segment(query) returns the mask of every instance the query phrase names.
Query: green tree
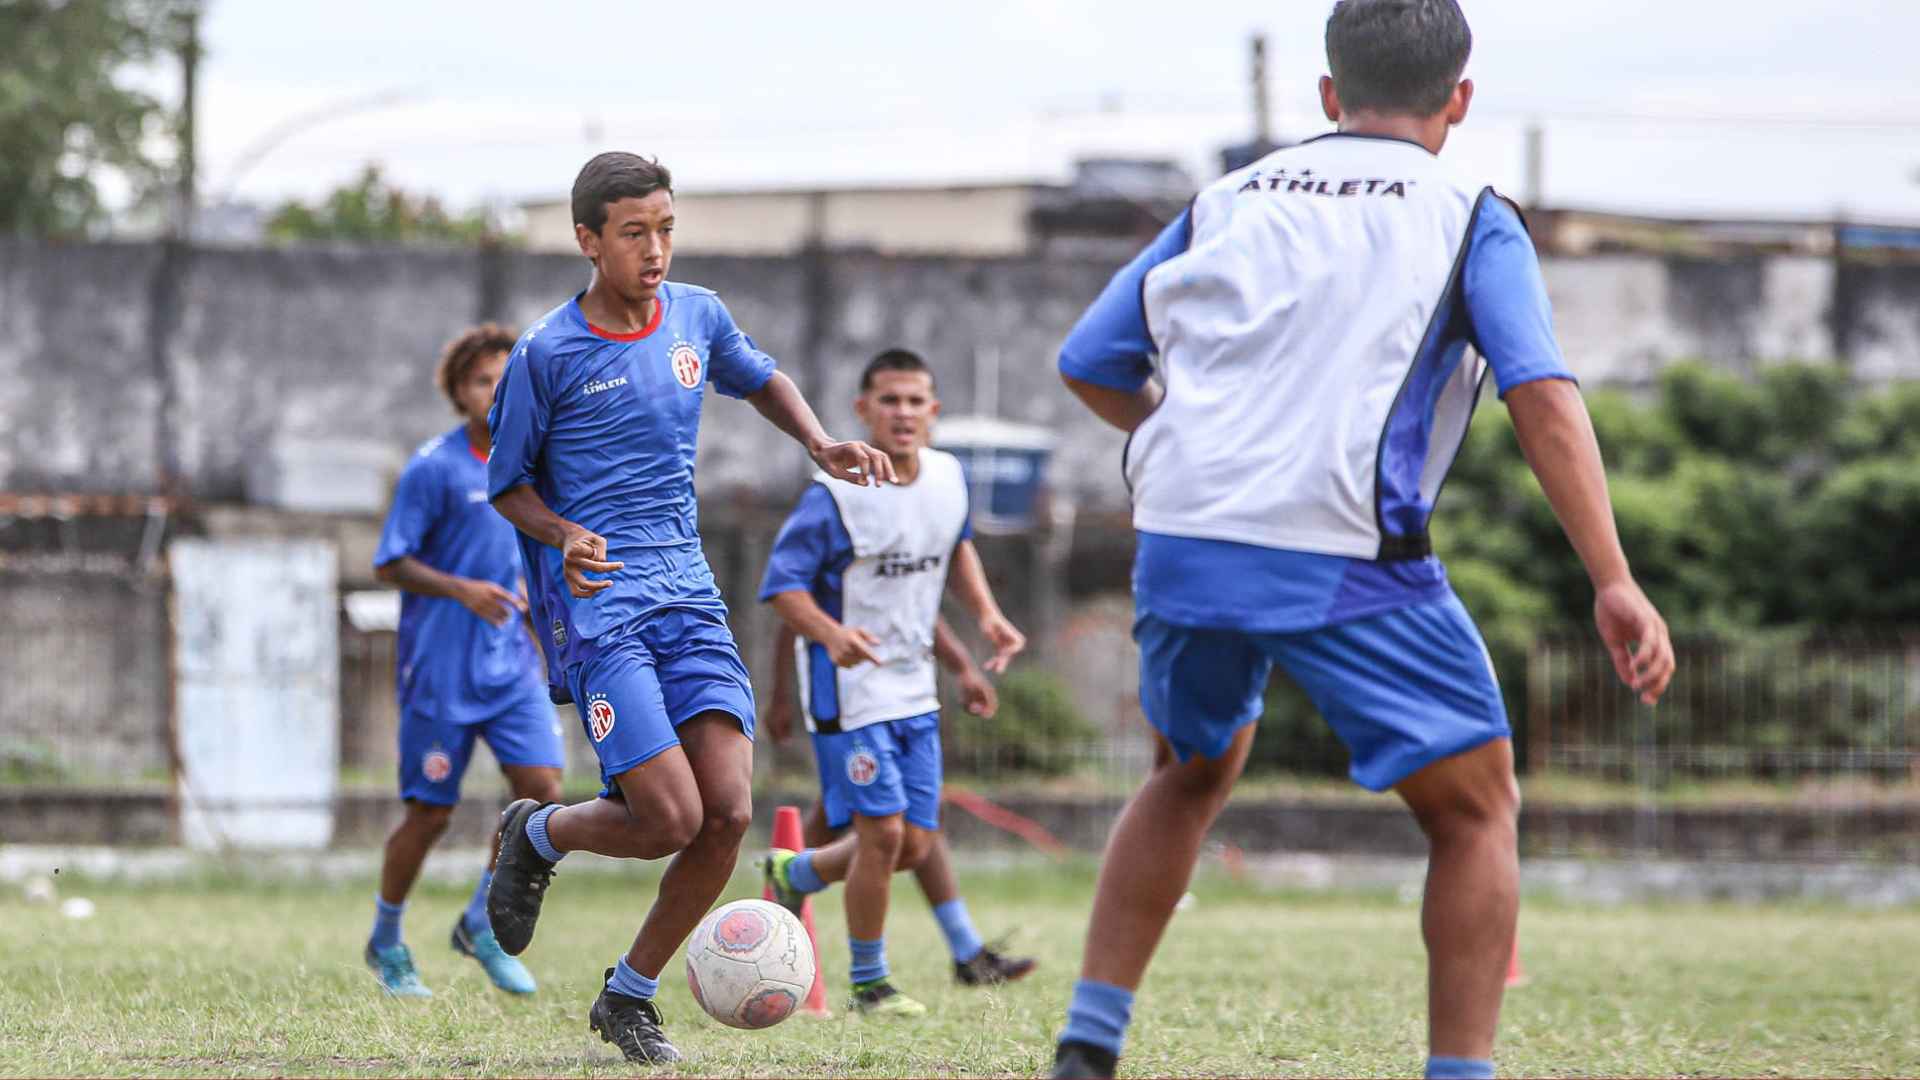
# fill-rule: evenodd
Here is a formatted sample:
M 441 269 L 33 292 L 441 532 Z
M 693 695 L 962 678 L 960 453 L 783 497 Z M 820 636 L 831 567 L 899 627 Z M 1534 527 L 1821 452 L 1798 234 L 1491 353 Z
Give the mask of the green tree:
M 277 209 L 265 226 L 268 239 L 279 242 L 343 242 L 356 244 L 473 246 L 494 237 L 484 212 L 477 210 L 458 216 L 449 213 L 434 196 L 408 193 L 387 182 L 378 165 L 368 163 L 353 181 L 340 187 L 313 206 L 289 200 Z
M 175 110 L 125 79 L 129 70 L 177 48 L 192 4 L 181 0 L 0 0 L 0 149 L 0 231 L 16 234 L 71 235 L 98 224 L 106 216 L 99 180 L 118 173 L 139 196 L 168 181 L 169 161 L 156 159 L 152 150 L 178 131 Z

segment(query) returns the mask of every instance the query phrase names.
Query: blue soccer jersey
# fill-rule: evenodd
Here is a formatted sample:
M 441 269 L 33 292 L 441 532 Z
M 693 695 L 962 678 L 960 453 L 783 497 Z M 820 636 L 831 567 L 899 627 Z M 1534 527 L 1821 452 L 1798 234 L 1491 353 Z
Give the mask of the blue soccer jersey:
M 1426 525 L 1489 368 L 1501 395 L 1537 378 L 1571 379 L 1552 334 L 1551 314 L 1535 251 L 1516 210 L 1490 190 L 1459 184 L 1423 147 L 1401 140 L 1339 133 L 1280 151 L 1211 185 L 1107 286 L 1064 343 L 1058 364 L 1064 375 L 1100 386 L 1133 391 L 1157 372 L 1166 391 L 1162 404 L 1130 438 L 1124 462 L 1139 536 L 1133 582 L 1137 611 L 1175 625 L 1267 633 L 1303 632 L 1450 597 L 1444 569 L 1430 553 Z
M 486 495 L 487 467 L 473 447 L 463 426 L 423 444 L 402 471 L 374 560 L 376 568 L 409 556 L 442 573 L 490 582 L 517 593 L 522 575 L 516 530 L 492 508 Z M 517 617 L 501 627 L 492 626 L 454 599 L 404 592 L 398 633 L 397 692 L 402 711 L 430 713 L 445 723 L 466 724 L 488 720 L 523 701 L 528 687 L 538 693 L 539 665 L 524 625 Z
M 715 293 L 698 287 L 669 281 L 660 288 L 652 322 L 636 334 L 615 334 L 588 324 L 576 297 L 545 315 L 525 333 L 511 355 L 489 416 L 494 443 L 488 469 L 489 497 L 528 483 L 553 512 L 606 538 L 608 560 L 625 563 L 608 588 L 589 598 L 574 598 L 564 580 L 561 551 L 521 537 L 536 628 L 549 657 L 550 682 L 560 687 L 565 670 L 599 655 L 621 630 L 667 607 L 698 609 L 724 617 L 726 609 L 699 543 L 694 484 L 695 451 L 706 384 L 736 399 L 755 393 L 772 377 L 774 362 L 739 329 Z

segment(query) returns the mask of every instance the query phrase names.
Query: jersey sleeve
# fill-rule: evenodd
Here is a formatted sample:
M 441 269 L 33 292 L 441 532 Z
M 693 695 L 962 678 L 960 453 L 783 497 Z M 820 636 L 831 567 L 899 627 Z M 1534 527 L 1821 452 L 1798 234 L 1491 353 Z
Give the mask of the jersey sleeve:
M 808 488 L 776 536 L 758 598 L 764 602 L 783 592 L 812 591 L 822 574 L 837 568 L 843 568 L 853 557 L 852 542 L 831 495 L 824 486 L 815 483 Z
M 488 416 L 492 445 L 487 467 L 489 498 L 494 498 L 515 487 L 534 482 L 534 470 L 540 459 L 551 416 L 550 398 L 533 369 L 531 349 L 524 345 L 510 359 L 496 391 Z
M 1498 392 L 1502 397 L 1519 385 L 1543 379 L 1576 380 L 1567 367 L 1553 333 L 1552 314 L 1537 254 L 1519 214 L 1507 201 L 1488 192 L 1475 219 L 1463 273 L 1464 298 L 1471 322 L 1473 344 L 1492 368 Z
M 717 297 L 711 297 L 710 352 L 710 379 L 717 390 L 728 397 L 744 398 L 760 390 L 770 379 L 775 369 L 775 360 L 757 348 L 753 340 L 736 326 L 729 311 Z
M 1146 320 L 1141 291 L 1148 271 L 1187 250 L 1191 242 L 1192 228 L 1190 207 L 1164 228 L 1154 241 L 1116 274 L 1070 332 L 1061 350 L 1058 363 L 1062 374 L 1082 382 L 1125 391 L 1139 390 L 1151 374 L 1150 356 L 1156 351 Z
M 430 459 L 415 456 L 401 472 L 373 560 L 373 566 L 377 569 L 404 557 L 418 556 L 433 525 L 442 512 L 443 489 Z

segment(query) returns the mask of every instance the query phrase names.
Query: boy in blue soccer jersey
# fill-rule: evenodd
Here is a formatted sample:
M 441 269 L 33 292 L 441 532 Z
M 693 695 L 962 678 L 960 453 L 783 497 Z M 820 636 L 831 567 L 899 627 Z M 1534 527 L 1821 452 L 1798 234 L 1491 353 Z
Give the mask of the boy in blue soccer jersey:
M 1470 105 L 1469 30 L 1455 0 L 1341 0 L 1328 17 L 1322 103 L 1337 132 L 1279 151 L 1210 185 L 1096 300 L 1062 346 L 1059 367 L 1071 391 L 1102 419 L 1132 434 L 1125 461 L 1138 539 L 1133 577 L 1143 710 L 1158 734 L 1155 768 L 1115 823 L 1102 868 L 1081 971 L 1057 1051 L 1054 1076 L 1112 1076 L 1139 983 L 1193 868 L 1201 841 L 1244 765 L 1270 669 L 1277 663 L 1302 687 L 1350 749 L 1352 779 L 1373 790 L 1394 790 L 1409 806 L 1431 845 L 1422 927 L 1429 958 L 1429 1076 L 1487 1076 L 1518 909 L 1517 792 L 1505 708 L 1482 640 L 1431 552 L 1426 526 L 1489 367 L 1526 456 L 1594 585 L 1596 624 L 1622 680 L 1649 705 L 1659 699 L 1674 669 L 1666 624 L 1633 579 L 1617 538 L 1601 459 L 1579 392 L 1558 351 L 1537 259 L 1517 211 L 1490 189 L 1454 180 L 1435 156 Z
M 813 740 L 827 825 L 853 832 L 806 852 L 774 851 L 765 863 L 766 876 L 780 902 L 797 911 L 804 896 L 843 880 L 852 964 L 850 1011 L 915 1018 L 928 1010 L 890 984 L 883 934 L 893 873 L 918 867 L 938 840 L 942 762 L 934 662 L 938 650 L 968 678 L 972 663 L 956 640 L 939 644 L 939 605 L 949 580 L 997 652 L 984 666 L 997 674 L 1024 648 L 1025 638 L 1000 612 L 971 539 L 966 481 L 957 458 L 928 446 L 939 405 L 931 372 L 917 354 L 897 349 L 881 353 L 863 371 L 856 409 L 874 445 L 889 455 L 900 483 L 882 490 L 831 485 L 823 475 L 806 491 L 776 538 L 760 592 L 794 633 L 808 640 L 794 655 L 801 679 L 800 699 Z M 959 937 L 969 963 L 985 955 L 957 894 L 935 911 L 950 939 Z M 968 687 L 976 709 L 988 704 L 978 685 Z
M 389 994 L 430 997 L 400 936 L 406 900 L 428 851 L 447 828 L 477 738 L 486 740 L 517 798 L 557 799 L 564 758 L 560 729 L 540 676 L 539 662 L 524 621 L 521 560 L 514 529 L 487 503 L 485 463 L 491 440 L 485 417 L 515 337 L 504 327 L 488 323 L 465 332 L 445 347 L 436 380 L 465 423 L 421 446 L 400 476 L 375 558 L 376 577 L 404 591 L 398 637 L 397 674 L 401 795 L 407 810 L 386 843 L 374 925 L 364 956 Z M 492 859 L 465 911 L 452 930 L 452 948 L 478 961 L 497 987 L 515 993 L 532 993 L 536 984 L 521 962 L 501 951 L 485 911 Z
M 713 291 L 668 280 L 674 220 L 670 174 L 655 162 L 625 153 L 604 153 L 589 161 L 573 183 L 572 204 L 577 240 L 594 271 L 586 290 L 544 316 L 521 338 L 510 359 L 489 418 L 494 438 L 487 488 L 497 510 L 520 529 L 533 615 L 555 696 L 572 700 L 602 767 L 602 797 L 569 807 L 525 799 L 507 808 L 488 909 L 501 945 L 515 956 L 529 945 L 556 862 L 571 850 L 639 860 L 673 857 L 632 948 L 611 967 L 589 1014 L 590 1027 L 634 1062 L 679 1061 L 654 1001 L 659 973 L 724 888 L 750 820 L 754 697 L 697 531 L 693 470 L 705 386 L 746 401 L 805 448 L 828 476 L 857 485 L 892 480 L 890 459 L 865 444 L 830 440 L 795 386 L 738 328 Z

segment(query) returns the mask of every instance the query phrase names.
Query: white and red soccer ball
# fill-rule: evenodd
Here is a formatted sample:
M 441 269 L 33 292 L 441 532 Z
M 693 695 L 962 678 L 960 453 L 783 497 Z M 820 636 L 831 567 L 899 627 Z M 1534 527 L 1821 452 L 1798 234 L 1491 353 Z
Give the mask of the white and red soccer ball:
M 760 1030 L 780 1023 L 800 1008 L 818 975 L 812 942 L 799 920 L 779 904 L 757 899 L 743 899 L 717 907 L 702 921 L 687 943 L 686 964 L 689 985 L 696 1000 L 710 1016 L 731 1027 Z

